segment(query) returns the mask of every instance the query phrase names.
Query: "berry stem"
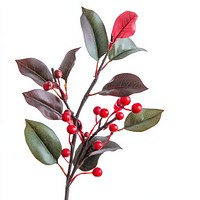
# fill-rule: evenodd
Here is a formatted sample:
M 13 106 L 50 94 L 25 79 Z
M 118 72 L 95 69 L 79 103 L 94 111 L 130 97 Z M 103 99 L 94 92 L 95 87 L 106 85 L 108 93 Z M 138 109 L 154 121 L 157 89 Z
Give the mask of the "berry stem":
M 51 71 L 54 81 L 57 82 L 54 72 L 54 68 L 51 68 Z
M 108 137 L 107 141 L 102 144 L 105 145 L 110 142 L 110 139 L 113 134 L 113 133 L 112 131 Z
M 77 133 L 82 143 L 84 143 L 84 141 L 83 136 L 80 132 L 79 130 L 78 133 Z
M 57 96 L 62 99 L 61 95 L 55 90 L 57 89 L 53 89 Z
M 120 131 L 124 130 L 124 126 L 123 128 L 118 129 L 118 131 Z
M 115 111 L 113 111 L 107 119 L 106 122 L 106 124 L 111 117 L 112 116 L 117 112 Z
M 67 175 L 65 171 L 62 166 L 58 163 L 57 163 L 60 168 L 66 177 L 67 177 Z
M 101 127 L 102 117 L 99 122 L 98 129 Z
M 69 165 L 69 160 L 68 162 L 67 158 L 64 157 L 64 159 Z
M 102 68 L 102 70 L 109 64 L 112 60 L 109 60 Z
M 58 84 L 60 88 L 61 83 L 60 85 L 60 79 L 58 77 L 57 81 L 58 79 Z
M 70 139 L 71 134 L 68 134 L 68 140 L 70 147 L 72 145 L 71 138 Z
M 71 179 L 70 184 L 72 184 L 72 183 L 76 178 L 77 177 L 80 175 L 87 174 L 92 174 L 92 172 L 83 172 L 81 173 L 80 173 L 76 175 Z
M 133 111 L 131 109 L 127 108 L 124 107 L 123 109 L 127 111 Z
M 95 125 L 94 125 L 89 134 L 89 138 L 91 136 L 95 128 L 99 123 L 101 120 L 101 119 L 97 121 L 96 121 Z
M 104 129 L 110 124 L 116 120 L 116 118 L 115 118 L 111 119 L 111 120 L 107 122 L 96 130 L 93 134 L 89 139 L 90 140 L 102 130 Z

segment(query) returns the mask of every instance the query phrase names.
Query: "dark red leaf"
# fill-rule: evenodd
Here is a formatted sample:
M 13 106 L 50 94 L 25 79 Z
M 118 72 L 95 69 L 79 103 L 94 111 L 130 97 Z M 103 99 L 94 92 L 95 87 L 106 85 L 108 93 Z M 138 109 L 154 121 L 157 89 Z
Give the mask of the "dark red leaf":
M 39 60 L 34 58 L 25 58 L 27 59 L 16 60 L 19 70 L 23 75 L 28 77 L 35 81 L 38 85 L 43 86 L 44 82 L 49 81 L 53 81 L 53 78 L 51 73 L 45 64 Z
M 102 90 L 99 94 L 102 95 L 108 95 L 115 96 L 119 97 L 128 96 L 135 93 L 139 93 L 148 89 L 142 82 L 140 78 L 137 76 L 133 74 L 129 73 L 123 73 L 115 76 L 114 76 L 112 80 L 104 86 Z
M 138 17 L 136 13 L 129 11 L 125 11 L 125 12 L 118 16 L 116 20 L 115 21 L 112 31 L 112 37 L 111 42 L 113 43 L 119 38 L 126 38 L 131 36 L 135 33 L 136 29 L 136 27 L 135 23 Z
M 32 106 L 36 107 L 47 119 L 54 120 L 60 120 L 61 118 L 62 113 L 63 109 L 63 105 L 60 99 L 53 94 L 43 90 L 37 89 L 26 92 L 23 93 L 23 94 L 27 103 Z
M 81 48 L 76 48 L 74 49 L 73 49 L 66 53 L 66 54 L 59 68 L 62 72 L 63 73 L 62 78 L 63 79 L 67 82 L 67 80 L 71 70 L 73 67 L 75 63 L 76 58 L 75 53 Z

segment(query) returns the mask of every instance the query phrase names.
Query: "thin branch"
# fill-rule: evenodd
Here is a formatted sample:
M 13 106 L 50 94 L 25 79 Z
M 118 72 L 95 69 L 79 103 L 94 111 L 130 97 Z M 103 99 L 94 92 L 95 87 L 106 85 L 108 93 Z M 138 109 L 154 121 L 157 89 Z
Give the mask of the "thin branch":
M 62 166 L 58 163 L 57 163 L 60 168 L 66 177 L 67 177 L 67 175 L 65 171 Z
M 74 165 L 73 171 L 71 173 L 72 168 L 72 164 L 74 156 L 75 147 L 77 138 L 77 134 L 74 134 L 72 139 L 71 148 L 70 161 L 69 159 L 68 173 L 65 190 L 65 200 L 68 200 L 69 193 L 69 189 L 71 181 L 76 171 L 79 167 L 78 164 L 80 159 L 82 155 L 82 151 L 84 151 L 85 146 L 87 143 L 86 141 L 83 145 L 83 148 L 81 152 L 79 154 L 77 161 Z M 88 89 L 84 95 L 82 99 L 76 114 L 77 115 L 73 116 L 74 123 L 77 127 L 78 123 L 78 119 L 81 112 L 88 98 L 90 93 L 94 87 L 98 80 L 100 73 L 108 55 L 108 52 L 110 51 L 107 51 L 98 70 L 96 70 L 97 74 L 95 74 L 95 77 L 91 83 Z

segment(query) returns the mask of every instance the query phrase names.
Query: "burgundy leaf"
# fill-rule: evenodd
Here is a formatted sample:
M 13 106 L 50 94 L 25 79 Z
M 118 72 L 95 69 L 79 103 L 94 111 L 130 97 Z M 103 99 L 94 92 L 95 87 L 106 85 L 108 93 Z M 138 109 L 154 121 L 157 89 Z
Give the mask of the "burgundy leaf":
M 119 38 L 126 38 L 131 36 L 135 33 L 136 29 L 136 27 L 135 23 L 138 17 L 136 13 L 129 11 L 125 11 L 125 12 L 118 16 L 116 20 L 115 21 L 112 31 L 112 37 L 111 42 L 113 43 Z
M 16 60 L 19 70 L 23 75 L 28 77 L 35 81 L 38 85 L 43 86 L 44 82 L 49 81 L 53 81 L 53 78 L 51 73 L 45 64 L 39 60 L 34 58 L 25 58 L 27 59 Z
M 142 82 L 140 78 L 137 76 L 133 74 L 129 73 L 123 73 L 115 76 L 114 76 L 112 80 L 104 86 L 101 92 L 98 93 L 101 95 L 108 95 L 115 96 L 119 97 L 128 96 L 135 93 L 139 93 L 148 89 Z
M 60 120 L 61 118 L 62 113 L 63 109 L 63 105 L 59 98 L 57 97 L 53 94 L 43 90 L 39 89 L 35 89 L 27 92 L 24 92 L 23 94 L 27 103 L 32 106 L 36 107 L 47 119 L 54 120 Z
M 59 68 L 62 72 L 63 73 L 62 78 L 63 79 L 67 82 L 67 80 L 71 70 L 73 67 L 75 63 L 76 58 L 75 53 L 81 48 L 76 48 L 74 49 L 73 49 L 66 53 L 66 54 Z

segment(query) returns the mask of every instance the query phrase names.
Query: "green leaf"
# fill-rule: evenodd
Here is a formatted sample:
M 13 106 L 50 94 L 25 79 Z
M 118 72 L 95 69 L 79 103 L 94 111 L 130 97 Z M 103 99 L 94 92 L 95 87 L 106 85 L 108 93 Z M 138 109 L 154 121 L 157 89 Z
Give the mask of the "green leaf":
M 119 38 L 114 44 L 112 47 L 112 48 L 109 53 L 109 59 L 112 60 L 117 60 L 122 59 L 126 57 L 131 54 L 141 51 L 146 51 L 146 50 L 142 48 L 138 48 L 133 41 L 129 38 Z
M 151 128 L 156 125 L 159 121 L 161 117 L 163 110 L 159 109 L 153 109 L 143 108 L 141 112 L 137 114 L 131 113 L 133 112 L 129 113 L 129 114 L 125 120 L 124 125 L 124 129 L 129 131 L 138 132 L 142 132 L 147 130 Z
M 43 163 L 43 164 L 50 165 L 57 163 L 58 159 L 60 156 L 62 148 L 59 140 L 55 133 L 47 126 L 39 122 L 34 121 L 26 119 L 26 126 L 24 131 L 25 135 L 26 142 L 30 150 L 36 159 Z
M 82 7 L 82 14 L 80 19 L 81 23 L 81 25 L 84 37 L 85 44 L 89 54 L 91 57 L 98 61 L 100 57 L 104 55 L 107 52 L 108 48 L 108 40 L 106 30 L 104 25 L 101 19 L 98 14 L 93 11 Z
M 19 70 L 21 74 L 30 78 L 38 84 L 38 85 L 43 86 L 44 82 L 49 81 L 53 81 L 53 77 L 51 73 L 45 64 L 41 61 L 37 59 L 33 58 L 25 58 L 27 59 L 16 60 L 18 67 Z
M 88 171 L 92 169 L 97 166 L 98 162 L 98 161 L 100 157 L 104 152 L 111 151 L 115 151 L 122 148 L 118 145 L 118 144 L 112 141 L 109 141 L 107 144 L 108 138 L 109 137 L 98 136 L 94 136 L 89 143 L 87 148 L 85 151 L 84 157 L 81 158 L 80 170 L 84 171 Z M 103 146 L 103 148 L 99 150 L 95 150 L 92 148 L 93 144 L 96 140 L 99 140 L 103 142 L 103 143 L 107 143 Z M 76 163 L 79 158 L 79 155 L 82 150 L 83 145 L 81 144 L 80 144 L 76 151 L 74 161 L 73 163 Z
M 119 149 L 122 149 L 118 144 L 112 141 L 109 141 L 108 143 L 108 137 L 106 136 L 107 137 L 100 136 L 96 136 L 89 142 L 92 144 L 97 140 L 99 140 L 103 142 L 103 143 L 107 143 L 103 146 L 103 148 L 99 150 L 97 150 L 90 152 L 89 157 L 94 155 L 101 154 L 108 151 L 115 151 Z
M 98 162 L 99 159 L 102 154 L 97 154 L 92 156 L 91 156 L 85 159 L 83 163 L 80 168 L 80 170 L 84 171 L 88 171 L 91 170 L 97 166 Z

